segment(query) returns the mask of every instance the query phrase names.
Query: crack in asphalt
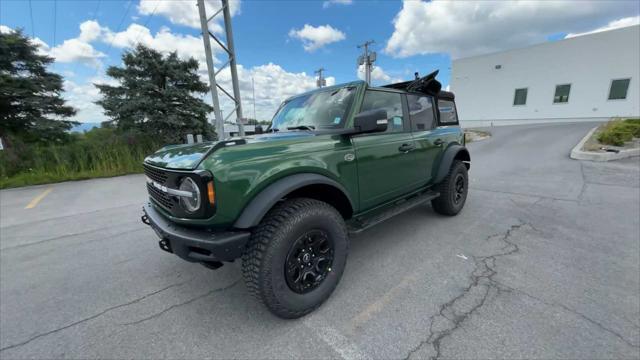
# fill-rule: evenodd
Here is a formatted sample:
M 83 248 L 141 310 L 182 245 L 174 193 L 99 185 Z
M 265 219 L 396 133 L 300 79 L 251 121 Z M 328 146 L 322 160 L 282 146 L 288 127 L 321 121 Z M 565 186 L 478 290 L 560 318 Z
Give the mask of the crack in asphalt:
M 185 284 L 191 280 L 186 281 L 170 285 L 158 290 L 152 292 L 129 302 L 110 307 L 96 314 L 86 318 L 79 320 L 67 325 L 42 333 L 36 335 L 22 342 L 0 348 L 0 352 L 22 346 L 27 344 L 35 340 L 58 332 L 75 326 L 81 324 L 99 317 L 111 311 L 137 303 L 149 297 L 156 295 L 169 289 L 175 287 Z
M 605 326 L 601 323 L 563 304 L 548 301 L 533 295 L 520 289 L 515 288 L 493 280 L 495 284 L 505 288 L 512 292 L 517 292 L 546 305 L 552 307 L 560 308 L 577 316 L 597 327 L 602 330 L 618 338 L 625 343 L 631 347 L 636 348 L 640 348 L 640 345 L 637 345 L 628 340 L 622 335 L 616 331 Z
M 408 360 L 426 345 L 431 345 L 435 354 L 430 359 L 435 360 L 440 359 L 442 341 L 461 327 L 464 322 L 475 312 L 483 306 L 492 295 L 499 295 L 505 292 L 510 293 L 517 292 L 551 307 L 559 308 L 565 311 L 569 312 L 617 338 L 629 346 L 638 349 L 640 345 L 635 344 L 616 331 L 607 327 L 601 323 L 563 304 L 550 302 L 516 288 L 510 287 L 493 279 L 497 273 L 495 261 L 500 257 L 512 255 L 520 250 L 517 244 L 509 240 L 515 232 L 526 226 L 536 232 L 541 232 L 530 223 L 521 221 L 517 224 L 512 226 L 504 233 L 491 235 L 485 238 L 485 242 L 500 236 L 500 240 L 505 243 L 498 253 L 486 256 L 473 257 L 476 265 L 471 275 L 471 283 L 457 296 L 440 306 L 437 312 L 430 317 L 429 336 L 412 348 L 404 359 Z M 456 306 L 472 299 L 474 304 L 465 311 L 456 310 Z M 436 329 L 436 324 L 443 322 L 447 324 L 441 329 Z
M 158 317 L 176 308 L 186 305 L 190 304 L 200 299 L 207 297 L 216 293 L 224 291 L 232 288 L 238 284 L 241 280 L 241 278 L 236 280 L 232 283 L 224 287 L 213 289 L 205 293 L 185 301 L 177 304 L 172 305 L 166 308 L 161 311 L 149 316 L 136 321 L 120 324 L 122 326 L 130 326 L 139 324 Z
M 509 240 L 513 233 L 525 226 L 535 229 L 527 223 L 521 221 L 517 224 L 513 225 L 505 232 L 488 236 L 485 240 L 487 241 L 493 238 L 499 237 L 505 244 L 498 253 L 487 256 L 473 257 L 476 266 L 471 276 L 471 283 L 465 288 L 463 292 L 449 301 L 441 305 L 436 313 L 430 317 L 429 336 L 408 352 L 405 360 L 410 359 L 413 355 L 427 344 L 431 345 L 436 354 L 430 358 L 436 360 L 441 356 L 441 344 L 443 340 L 457 330 L 470 315 L 483 306 L 491 294 L 497 292 L 498 294 L 504 291 L 493 279 L 497 272 L 495 269 L 495 260 L 500 257 L 511 255 L 519 251 L 518 245 Z M 470 299 L 472 300 L 476 298 L 472 307 L 465 311 L 457 311 L 455 306 Z M 443 329 L 439 330 L 434 329 L 434 323 L 442 321 L 447 324 Z M 479 301 L 474 293 L 478 291 L 480 292 Z
M 582 180 L 582 186 L 579 194 L 577 198 L 578 202 L 582 202 L 583 197 L 585 193 L 588 182 L 584 171 L 584 167 L 583 162 L 580 162 L 580 169 Z

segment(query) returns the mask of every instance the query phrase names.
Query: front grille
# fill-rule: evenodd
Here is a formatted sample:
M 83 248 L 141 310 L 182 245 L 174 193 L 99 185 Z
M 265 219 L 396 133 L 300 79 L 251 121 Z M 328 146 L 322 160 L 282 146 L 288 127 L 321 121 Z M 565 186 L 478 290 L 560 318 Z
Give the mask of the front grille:
M 173 199 L 166 193 L 153 186 L 153 184 L 147 183 L 147 187 L 149 195 L 159 204 L 166 209 L 171 210 L 175 204 L 175 200 Z M 166 186 L 168 185 L 167 182 L 169 175 L 166 171 L 149 166 L 145 164 L 144 167 L 145 174 L 148 178 L 161 185 Z
M 206 182 L 213 180 L 210 172 L 202 170 L 191 171 L 177 170 L 168 170 L 150 165 L 145 163 L 143 164 L 145 174 L 147 178 L 147 189 L 149 196 L 157 206 L 162 208 L 167 211 L 169 215 L 178 218 L 206 218 L 212 216 L 215 212 L 215 206 L 210 206 L 203 200 L 203 205 L 199 210 L 194 213 L 187 213 L 179 203 L 179 198 L 169 194 L 162 190 L 166 187 L 168 189 L 178 189 L 180 183 L 184 177 L 189 177 L 195 181 L 200 190 L 201 194 L 206 194 Z
M 174 200 L 167 194 L 160 190 L 156 188 L 151 184 L 147 183 L 148 192 L 152 198 L 165 208 L 171 210 L 175 204 L 175 200 Z
M 144 169 L 145 173 L 146 176 L 160 184 L 165 185 L 166 185 L 166 181 L 168 177 L 168 175 L 165 171 L 148 166 L 144 165 Z

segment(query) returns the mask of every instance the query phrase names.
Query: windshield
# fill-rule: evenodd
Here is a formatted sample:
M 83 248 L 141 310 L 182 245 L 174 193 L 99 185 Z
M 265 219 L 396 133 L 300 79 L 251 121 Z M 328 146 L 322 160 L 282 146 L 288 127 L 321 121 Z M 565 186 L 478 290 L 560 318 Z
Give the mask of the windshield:
M 353 100 L 356 90 L 354 86 L 322 91 L 318 91 L 308 94 L 296 97 L 284 103 L 275 114 L 270 129 L 274 131 L 299 130 L 334 129 L 343 128 L 346 120 L 347 113 Z

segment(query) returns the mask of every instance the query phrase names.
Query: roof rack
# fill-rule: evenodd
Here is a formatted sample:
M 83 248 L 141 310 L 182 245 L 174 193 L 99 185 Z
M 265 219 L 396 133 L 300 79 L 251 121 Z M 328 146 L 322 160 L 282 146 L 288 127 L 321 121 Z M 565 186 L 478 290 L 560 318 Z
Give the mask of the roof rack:
M 416 79 L 414 80 L 391 84 L 385 85 L 382 87 L 397 89 L 412 92 L 419 92 L 443 98 L 452 99 L 454 98 L 454 94 L 450 92 L 441 90 L 443 85 L 439 81 L 435 79 L 440 70 L 436 70 L 431 73 L 423 77 L 418 77 L 418 73 L 416 73 Z

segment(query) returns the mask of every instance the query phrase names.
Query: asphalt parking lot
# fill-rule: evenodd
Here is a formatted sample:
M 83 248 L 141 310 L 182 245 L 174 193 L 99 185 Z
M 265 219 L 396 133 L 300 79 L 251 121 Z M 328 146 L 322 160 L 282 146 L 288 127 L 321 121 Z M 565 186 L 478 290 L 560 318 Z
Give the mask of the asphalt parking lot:
M 388 359 L 449 358 L 640 358 L 640 158 L 604 163 L 581 162 L 569 159 L 569 151 L 594 124 L 584 123 L 501 127 L 492 129 L 493 138 L 469 145 L 472 158 L 470 194 L 464 211 L 453 219 L 435 214 L 428 205 L 413 209 L 352 239 L 347 269 L 335 293 L 318 311 L 300 320 L 286 321 L 274 317 L 246 293 L 237 262 L 213 271 L 160 251 L 155 234 L 140 222 L 140 206 L 146 198 L 143 176 L 138 175 L 5 190 L 0 192 L 0 358 L 26 358 L 381 358 Z

